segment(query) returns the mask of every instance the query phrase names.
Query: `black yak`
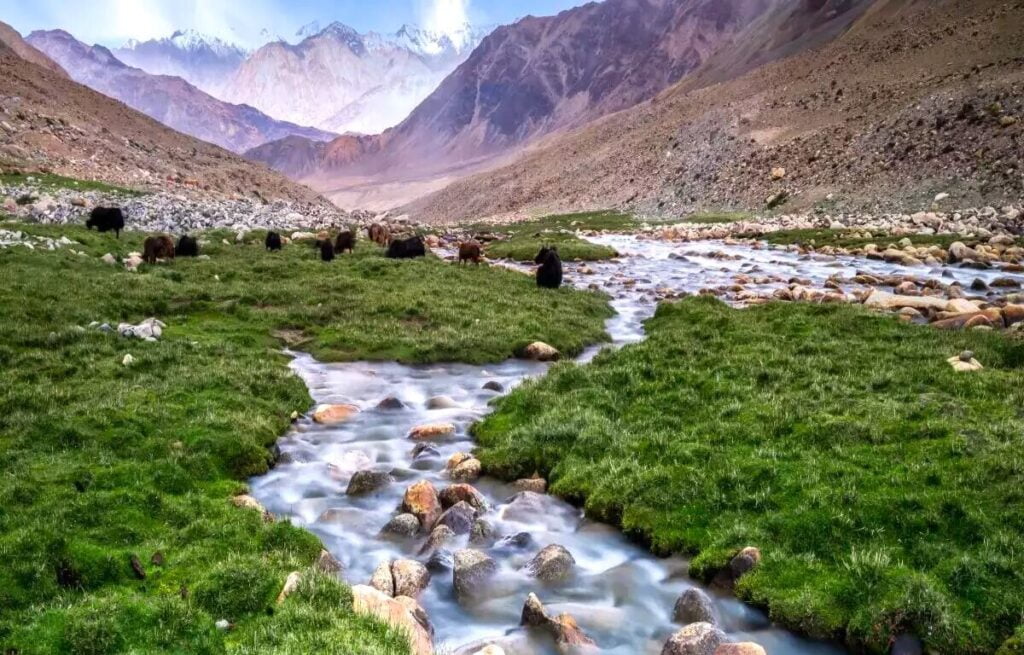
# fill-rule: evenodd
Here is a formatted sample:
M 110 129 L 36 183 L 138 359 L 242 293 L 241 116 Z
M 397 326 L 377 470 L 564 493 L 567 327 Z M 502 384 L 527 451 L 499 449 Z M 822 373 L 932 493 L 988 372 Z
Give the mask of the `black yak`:
M 96 207 L 91 211 L 90 216 L 86 223 L 86 227 L 91 230 L 95 227 L 99 232 L 104 233 L 110 231 L 115 231 L 116 238 L 119 238 L 119 234 L 126 224 L 122 210 L 119 208 Z
M 335 250 L 331 240 L 322 240 L 320 243 L 320 257 L 323 262 L 332 262 L 335 258 Z
M 395 239 L 391 241 L 386 254 L 387 258 L 398 259 L 408 259 L 425 256 L 426 252 L 425 244 L 423 238 L 419 236 L 416 236 L 405 239 Z
M 335 244 L 335 252 L 340 254 L 345 252 L 346 250 L 353 254 L 356 237 L 352 231 L 343 231 L 338 234 Z
M 536 274 L 537 286 L 541 288 L 557 289 L 561 286 L 563 279 L 563 274 L 562 263 L 556 247 L 545 247 L 541 248 L 534 261 L 539 265 Z
M 180 236 L 180 238 L 175 249 L 175 257 L 197 257 L 199 254 L 199 246 L 196 239 L 187 235 Z
M 472 262 L 478 265 L 481 261 L 481 244 L 475 240 L 470 240 L 466 242 L 459 242 L 458 261 L 460 264 L 464 262 Z
M 147 238 L 144 243 L 143 261 L 151 265 L 156 263 L 158 259 L 174 259 L 175 255 L 175 249 L 173 240 L 168 236 L 161 235 Z
M 282 248 L 282 240 L 280 235 L 276 232 L 271 231 L 266 234 L 265 245 L 267 251 L 280 251 Z

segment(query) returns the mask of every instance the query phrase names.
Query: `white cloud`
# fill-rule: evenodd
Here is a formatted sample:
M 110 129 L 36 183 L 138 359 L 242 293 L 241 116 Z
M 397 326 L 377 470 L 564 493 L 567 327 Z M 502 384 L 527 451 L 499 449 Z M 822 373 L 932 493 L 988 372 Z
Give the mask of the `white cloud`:
M 432 32 L 447 35 L 456 47 L 463 47 L 468 37 L 465 28 L 469 22 L 470 0 L 428 0 L 424 3 L 421 2 L 421 15 L 422 27 Z

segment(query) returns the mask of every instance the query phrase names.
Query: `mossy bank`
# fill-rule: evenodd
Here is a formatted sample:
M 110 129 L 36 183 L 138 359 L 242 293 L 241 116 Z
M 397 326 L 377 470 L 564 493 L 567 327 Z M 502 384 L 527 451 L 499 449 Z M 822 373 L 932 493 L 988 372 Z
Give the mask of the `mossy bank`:
M 130 272 L 101 262 L 99 255 L 139 250 L 144 234 L 127 233 L 119 240 L 77 227 L 3 226 L 79 242 L 50 252 L 16 246 L 0 250 L 0 360 L 6 376 L 0 394 L 0 558 L 0 650 L 20 653 L 405 653 L 405 640 L 381 624 L 353 615 L 348 590 L 330 576 L 308 574 L 300 590 L 279 606 L 274 600 L 290 570 L 308 570 L 322 548 L 314 535 L 283 522 L 265 523 L 258 513 L 232 507 L 231 496 L 243 490 L 246 477 L 266 471 L 273 462 L 269 446 L 288 429 L 290 413 L 307 409 L 311 401 L 302 382 L 287 369 L 281 339 L 328 359 L 400 359 L 407 362 L 501 360 L 529 341 L 542 339 L 570 354 L 604 337 L 603 322 L 610 312 L 604 297 L 570 290 L 542 293 L 528 276 L 498 269 L 458 267 L 436 259 L 393 263 L 369 245 L 328 265 L 318 261 L 309 245 L 293 244 L 280 253 L 265 253 L 258 232 L 241 245 L 226 233 L 205 234 L 207 260 L 183 259 Z M 169 325 L 157 343 L 129 340 L 88 327 L 93 322 L 135 322 L 154 315 Z
M 917 634 L 933 652 L 993 653 L 1019 628 L 1024 612 L 1024 554 L 1018 546 L 1024 523 L 1024 391 L 1019 383 L 1024 361 L 1024 343 L 989 332 L 948 333 L 896 321 L 854 307 L 770 304 L 737 311 L 713 299 L 696 298 L 662 306 L 647 325 L 648 341 L 600 355 L 589 365 L 558 364 L 545 379 L 529 382 L 498 402 L 497 410 L 475 428 L 485 469 L 510 480 L 538 471 L 550 478 L 553 493 L 584 503 L 588 516 L 618 524 L 659 551 L 696 554 L 690 572 L 707 580 L 741 548 L 754 544 L 765 554 L 760 567 L 740 579 L 736 592 L 747 601 L 769 608 L 772 618 L 805 634 L 841 640 L 857 650 L 886 653 L 893 634 Z M 976 373 L 956 373 L 945 360 L 968 348 L 987 368 Z

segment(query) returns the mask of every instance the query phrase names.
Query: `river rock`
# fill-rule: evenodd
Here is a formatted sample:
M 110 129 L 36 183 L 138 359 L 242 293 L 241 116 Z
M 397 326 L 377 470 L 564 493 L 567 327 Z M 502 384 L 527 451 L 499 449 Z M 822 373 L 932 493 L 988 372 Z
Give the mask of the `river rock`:
M 521 625 L 544 629 L 552 635 L 560 653 L 576 653 L 582 650 L 589 650 L 596 646 L 595 642 L 583 632 L 571 615 L 564 613 L 555 617 L 550 615 L 536 594 L 530 593 L 525 601 L 521 617 Z
M 399 410 L 404 409 L 405 405 L 400 399 L 390 396 L 380 401 L 377 405 L 377 409 L 386 411 L 393 410 Z
M 375 589 L 389 596 L 394 597 L 394 580 L 390 562 L 382 562 L 374 571 L 370 578 L 369 585 Z
M 978 253 L 965 245 L 964 243 L 958 241 L 951 244 L 948 249 L 948 262 L 953 263 L 968 261 L 977 261 L 979 258 Z
M 414 537 L 419 531 L 421 526 L 418 518 L 414 515 L 410 513 L 403 513 L 392 518 L 381 530 L 381 534 L 403 537 Z
M 467 503 L 478 511 L 485 511 L 487 508 L 487 502 L 483 495 L 471 485 L 463 483 L 459 483 L 450 485 L 441 491 L 439 495 L 443 508 L 447 509 L 461 502 Z
M 563 581 L 570 576 L 576 563 L 571 553 L 561 545 L 553 544 L 542 549 L 523 569 L 544 583 L 551 583 Z
M 391 571 L 393 579 L 395 596 L 407 596 L 413 598 L 418 598 L 428 585 L 430 580 L 430 573 L 424 565 L 414 560 L 401 559 L 391 563 Z
M 1009 304 L 1002 308 L 1002 317 L 1005 324 L 1008 327 L 1024 321 L 1024 305 L 1014 304 Z
M 676 601 L 673 612 L 673 620 L 678 623 L 685 624 L 702 622 L 717 625 L 716 613 L 712 599 L 702 590 L 695 588 L 690 588 L 683 592 Z
M 450 409 L 458 407 L 457 403 L 451 398 L 447 396 L 436 396 L 427 400 L 426 407 L 429 410 Z
M 313 567 L 316 571 L 327 574 L 338 574 L 343 570 L 343 566 L 330 552 L 325 549 L 321 549 L 316 561 L 314 562 Z
M 455 552 L 454 556 L 453 579 L 455 593 L 460 602 L 470 599 L 479 594 L 484 583 L 497 573 L 497 563 L 486 554 L 478 550 L 470 549 L 462 549 Z
M 470 533 L 476 514 L 475 510 L 471 505 L 464 501 L 460 501 L 442 514 L 438 521 L 438 526 L 443 525 L 449 527 L 456 535 L 468 534 Z
M 716 650 L 725 642 L 725 634 L 719 629 L 709 623 L 699 622 L 685 626 L 670 637 L 661 651 L 661 655 L 715 655 Z
M 500 393 L 504 391 L 504 387 L 500 382 L 492 380 L 485 383 L 482 387 L 485 390 L 491 391 L 495 392 Z
M 535 492 L 527 491 L 523 491 L 513 496 L 512 500 L 503 510 L 503 519 L 517 521 L 523 523 L 529 523 L 534 522 L 541 517 L 545 510 L 546 499 L 544 495 Z
M 738 643 L 730 643 L 722 644 L 714 651 L 714 655 L 767 655 L 765 649 L 758 644 L 751 642 L 740 642 Z
M 236 495 L 232 499 L 232 504 L 236 507 L 244 509 L 254 510 L 260 512 L 265 522 L 273 522 L 273 515 L 267 510 L 253 497 L 247 494 Z
M 346 421 L 359 412 L 359 408 L 354 405 L 348 404 L 322 404 L 317 407 L 313 414 L 313 420 L 319 424 L 330 425 L 335 425 Z
M 417 426 L 412 429 L 409 434 L 409 438 L 416 440 L 434 439 L 451 435 L 455 433 L 456 427 L 451 423 L 436 423 Z
M 425 443 L 418 443 L 413 449 L 411 454 L 414 460 L 428 459 L 440 456 L 440 451 L 433 445 Z
M 478 517 L 474 522 L 471 528 L 469 541 L 470 545 L 487 547 L 493 544 L 494 538 L 494 527 L 486 520 Z
M 979 371 L 984 368 L 980 362 L 972 357 L 966 361 L 959 356 L 955 356 L 946 360 L 956 372 L 970 372 Z
M 437 525 L 431 532 L 427 540 L 421 548 L 419 554 L 428 556 L 440 550 L 447 544 L 456 538 L 455 532 L 448 525 Z
M 729 571 L 733 580 L 740 578 L 741 576 L 757 567 L 760 563 L 762 558 L 761 551 L 755 547 L 746 547 L 733 557 L 729 564 Z
M 527 532 L 520 532 L 515 534 L 506 536 L 500 539 L 496 546 L 497 548 L 506 549 L 516 549 L 516 550 L 529 548 L 533 543 L 533 538 L 531 534 Z
M 352 586 L 353 608 L 356 614 L 376 617 L 399 631 L 408 639 L 412 655 L 433 655 L 433 645 L 431 632 L 424 612 L 413 599 L 392 598 L 372 587 L 365 585 Z
M 547 483 L 545 479 L 536 476 L 531 478 L 521 479 L 513 483 L 513 487 L 518 491 L 527 491 L 542 494 L 546 493 Z
M 403 499 L 402 510 L 416 516 L 420 522 L 422 529 L 426 531 L 431 530 L 441 514 L 441 504 L 435 487 L 428 481 L 423 480 L 414 484 L 407 489 Z
M 450 476 L 453 480 L 463 482 L 469 482 L 477 480 L 481 476 L 482 470 L 482 464 L 477 458 L 470 458 L 458 464 L 455 468 L 451 470 Z
M 545 362 L 552 361 L 557 361 L 561 356 L 558 350 L 551 346 L 543 342 L 538 341 L 530 344 L 522 350 L 522 357 L 529 360 Z
M 915 296 L 897 295 L 876 289 L 870 293 L 864 302 L 865 306 L 877 309 L 890 310 L 895 310 L 905 307 L 911 307 L 917 309 L 933 309 L 937 311 L 944 311 L 949 302 L 944 299 L 928 296 Z
M 281 604 L 292 594 L 297 590 L 301 581 L 301 574 L 297 571 L 293 571 L 288 575 L 282 588 L 276 600 L 276 604 Z
M 390 473 L 382 471 L 366 470 L 362 470 L 356 472 L 351 478 L 345 493 L 351 496 L 365 495 L 383 488 L 392 483 L 393 479 Z

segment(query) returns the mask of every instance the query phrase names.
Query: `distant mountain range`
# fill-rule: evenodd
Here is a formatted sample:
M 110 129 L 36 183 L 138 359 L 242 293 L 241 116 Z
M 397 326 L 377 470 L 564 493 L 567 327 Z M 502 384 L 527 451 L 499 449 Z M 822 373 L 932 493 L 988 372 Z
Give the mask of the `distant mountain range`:
M 435 34 L 407 26 L 393 34 L 360 33 L 340 23 L 332 23 L 294 45 L 281 41 L 270 43 L 258 49 L 242 63 L 224 88 L 222 98 L 232 102 L 249 104 L 272 116 L 334 132 L 378 133 L 400 122 L 467 57 L 482 35 L 467 27 L 457 46 L 449 36 Z
M 243 152 L 266 142 L 294 135 L 316 140 L 325 140 L 337 136 L 327 132 L 274 119 L 249 106 L 224 102 L 202 91 L 180 77 L 152 74 L 125 64 L 104 47 L 85 45 L 63 30 L 35 31 L 26 40 L 61 66 L 76 81 L 120 101 L 178 131 L 237 152 Z
M 112 51 L 117 58 L 128 65 L 156 75 L 166 75 L 180 77 L 196 87 L 215 97 L 221 97 L 224 86 L 249 54 L 245 49 L 213 37 L 206 36 L 191 30 L 175 32 L 168 38 L 143 41 L 131 40 L 122 47 Z
M 462 62 L 487 32 L 466 26 L 453 34 L 439 34 L 406 25 L 393 34 L 361 33 L 336 21 L 323 27 L 316 21 L 297 31 L 297 44 L 278 38 L 250 53 L 241 47 L 191 31 L 178 31 L 168 38 L 145 41 L 131 41 L 112 52 L 121 61 L 150 73 L 180 77 L 196 87 L 226 102 L 249 105 L 276 119 L 314 126 L 329 132 L 378 133 L 400 122 Z

